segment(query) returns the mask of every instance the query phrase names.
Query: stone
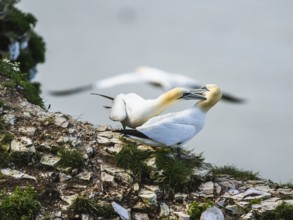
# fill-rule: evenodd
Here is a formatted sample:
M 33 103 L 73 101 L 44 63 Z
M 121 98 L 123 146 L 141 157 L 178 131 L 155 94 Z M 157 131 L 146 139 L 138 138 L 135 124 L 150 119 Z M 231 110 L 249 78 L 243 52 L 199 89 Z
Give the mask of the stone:
M 7 124 L 14 125 L 15 123 L 16 118 L 15 115 L 10 113 L 11 114 L 6 114 L 2 117 L 5 123 Z
M 160 216 L 165 216 L 163 217 L 169 216 L 170 212 L 170 210 L 167 204 L 165 203 L 161 203 L 160 206 Z
M 31 176 L 22 172 L 12 169 L 8 168 L 4 168 L 6 169 L 1 169 L 1 172 L 3 175 L 12 177 L 16 179 L 31 179 L 37 181 L 37 179 L 33 176 Z
M 32 136 L 35 134 L 36 130 L 36 128 L 34 127 L 21 127 L 17 130 L 23 135 Z
M 280 188 L 276 190 L 278 191 L 277 192 L 282 195 L 293 195 L 293 190 L 289 188 Z
M 247 213 L 242 215 L 241 218 L 241 220 L 257 220 L 257 219 L 252 211 L 251 211 Z
M 200 219 L 201 220 L 224 220 L 224 215 L 222 211 L 220 210 L 222 209 L 220 209 L 215 206 L 208 208 L 201 214 Z
M 157 195 L 152 191 L 145 189 L 141 189 L 138 195 L 143 201 L 146 205 L 151 206 L 156 206 L 157 204 Z
M 111 141 L 107 138 L 106 137 L 98 136 L 97 139 L 98 144 L 105 145 L 111 145 L 112 144 Z
M 145 213 L 134 213 L 133 215 L 133 219 L 136 220 L 149 220 L 149 218 L 147 214 Z
M 189 220 L 190 218 L 190 216 L 189 215 L 182 212 L 174 212 L 175 215 L 179 217 L 177 218 L 180 220 Z
M 59 176 L 61 182 L 64 182 L 69 180 L 73 177 L 71 175 L 63 174 L 65 173 L 60 173 Z
M 93 172 L 84 171 L 80 173 L 76 176 L 79 178 L 79 179 L 87 181 L 90 181 L 93 175 Z
M 114 176 L 111 175 L 105 172 L 102 172 L 101 175 L 101 179 L 103 182 L 107 182 L 110 183 L 114 182 Z
M 63 128 L 67 128 L 69 124 L 69 123 L 66 118 L 63 117 L 62 114 L 56 114 L 55 117 L 55 123 L 56 125 L 61 127 Z
M 203 181 L 208 179 L 208 178 L 212 177 L 212 173 L 213 167 L 210 163 L 202 163 L 201 167 L 197 168 L 194 168 L 193 171 L 193 175 L 199 177 L 202 181 L 203 179 Z
M 99 132 L 102 132 L 107 130 L 108 128 L 108 126 L 106 125 L 100 125 L 95 129 Z
M 79 196 L 76 194 L 72 195 L 65 195 L 61 196 L 61 199 L 67 203 L 70 205 L 68 206 L 72 205 L 73 201 Z
M 11 145 L 11 152 L 26 153 L 24 154 L 32 155 L 36 153 L 36 150 L 34 146 L 32 145 L 28 145 L 21 142 L 20 141 L 12 140 Z
M 245 213 L 244 209 L 238 205 L 236 204 L 234 205 L 227 205 L 225 208 L 230 211 L 235 215 L 241 215 Z
M 119 215 L 122 220 L 128 220 L 132 219 L 130 217 L 130 215 L 127 209 L 126 209 L 117 203 L 116 202 L 112 202 L 112 206 L 115 212 Z
M 52 167 L 55 167 L 61 159 L 60 157 L 55 155 L 50 154 L 47 154 L 43 155 L 40 161 L 41 164 Z
M 86 152 L 88 156 L 89 157 L 93 156 L 94 152 L 93 148 L 91 147 L 86 147 Z
M 211 181 L 203 183 L 199 186 L 199 191 L 204 194 L 207 195 L 213 195 L 214 189 L 214 183 Z

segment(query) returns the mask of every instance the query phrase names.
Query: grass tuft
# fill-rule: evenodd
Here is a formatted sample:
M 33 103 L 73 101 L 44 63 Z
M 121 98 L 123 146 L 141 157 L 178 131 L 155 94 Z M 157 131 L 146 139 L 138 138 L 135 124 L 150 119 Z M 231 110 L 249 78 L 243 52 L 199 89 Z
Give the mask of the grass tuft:
M 108 205 L 107 206 L 103 205 L 104 206 L 97 204 L 96 203 L 86 198 L 82 197 L 77 197 L 73 202 L 70 208 L 74 213 L 75 214 L 88 214 L 95 218 L 100 217 L 109 218 L 113 218 L 117 216 L 112 207 Z
M 261 218 L 261 219 L 266 220 L 274 220 L 278 219 L 285 220 L 292 220 L 293 218 L 293 205 L 287 204 L 284 201 L 283 203 L 276 207 L 276 209 L 272 211 L 269 211 L 265 212 Z
M 249 171 L 237 168 L 235 166 L 231 165 L 227 165 L 220 167 L 216 167 L 213 169 L 213 173 L 216 175 L 218 174 L 222 174 L 231 175 L 229 176 L 236 178 L 234 179 L 247 180 L 258 180 L 260 179 L 259 174 L 258 172 Z
M 59 162 L 58 163 L 59 166 L 67 168 L 68 167 L 80 169 L 84 166 L 84 161 L 83 156 L 79 151 L 75 150 L 70 151 L 65 149 L 63 149 L 59 151 L 61 158 Z
M 136 177 L 139 178 L 143 178 L 149 175 L 149 169 L 150 169 L 144 162 L 144 160 L 148 158 L 150 156 L 151 152 L 144 151 L 137 149 L 137 145 L 135 143 L 125 140 L 123 140 L 123 148 L 119 153 L 115 155 L 114 160 L 117 166 L 122 167 L 122 168 L 131 170 Z
M 163 170 L 163 178 L 161 178 L 160 183 L 163 188 L 172 189 L 172 191 L 176 191 L 184 189 L 186 187 L 193 182 L 199 182 L 199 180 L 191 179 L 192 174 L 195 167 L 199 167 L 202 163 L 203 159 L 201 155 L 195 158 L 189 159 L 178 158 L 173 156 L 168 150 L 163 149 L 161 150 L 157 150 L 156 155 L 156 165 L 158 169 Z
M 37 199 L 37 192 L 30 186 L 25 189 L 21 189 L 17 186 L 15 190 L 10 196 L 6 193 L 2 192 L 1 194 L 0 201 L 0 216 L 4 219 L 10 220 L 17 219 L 35 219 L 36 216 L 40 208 L 40 204 Z

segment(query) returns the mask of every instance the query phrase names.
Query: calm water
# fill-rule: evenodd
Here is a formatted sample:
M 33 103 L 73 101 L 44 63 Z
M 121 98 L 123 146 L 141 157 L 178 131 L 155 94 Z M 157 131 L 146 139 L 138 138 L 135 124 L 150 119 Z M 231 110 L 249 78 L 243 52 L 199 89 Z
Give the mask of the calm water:
M 293 55 L 293 2 L 289 0 L 280 2 L 271 0 L 254 1 L 250 0 L 240 1 L 210 1 L 188 0 L 184 1 L 156 0 L 141 1 L 131 0 L 118 1 L 110 0 L 105 1 L 97 0 L 78 1 L 74 0 L 53 1 L 49 0 L 22 0 L 18 7 L 34 14 L 38 19 L 37 30 L 44 38 L 47 44 L 47 62 L 40 66 L 36 80 L 42 83 L 44 92 L 43 96 L 47 106 L 51 103 L 51 110 L 68 113 L 82 120 L 87 120 L 94 124 L 107 124 L 119 126 L 108 119 L 108 111 L 102 108 L 103 105 L 110 105 L 109 101 L 86 93 L 69 97 L 59 98 L 49 96 L 45 89 L 63 89 L 85 84 L 102 78 L 129 71 L 140 65 L 147 65 L 191 76 L 205 83 L 217 83 L 225 90 L 247 99 L 247 103 L 240 105 L 233 105 L 221 102 L 208 113 L 205 129 L 188 144 L 197 147 L 198 152 L 204 152 L 207 161 L 217 165 L 233 164 L 241 168 L 259 171 L 263 177 L 282 182 L 293 181 L 293 146 L 292 142 L 293 126 L 293 87 L 292 83 Z M 161 90 L 145 85 L 126 85 L 98 92 L 114 96 L 122 92 L 135 92 L 147 98 L 153 98 L 160 94 Z M 186 103 L 187 107 L 193 103 Z

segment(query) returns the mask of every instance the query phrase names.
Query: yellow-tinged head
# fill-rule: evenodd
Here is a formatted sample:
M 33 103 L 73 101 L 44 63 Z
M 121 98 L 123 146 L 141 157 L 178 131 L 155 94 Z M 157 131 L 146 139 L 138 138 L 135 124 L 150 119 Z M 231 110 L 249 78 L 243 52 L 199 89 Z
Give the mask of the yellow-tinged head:
M 211 108 L 221 99 L 222 95 L 221 89 L 217 85 L 213 84 L 208 84 L 201 88 L 201 90 L 206 90 L 201 94 L 207 99 L 198 102 L 196 105 L 204 111 L 206 112 Z

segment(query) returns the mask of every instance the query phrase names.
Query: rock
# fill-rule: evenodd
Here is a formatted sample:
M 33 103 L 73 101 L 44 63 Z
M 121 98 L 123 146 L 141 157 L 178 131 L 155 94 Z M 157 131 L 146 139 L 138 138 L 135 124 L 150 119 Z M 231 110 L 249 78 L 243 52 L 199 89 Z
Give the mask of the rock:
M 80 173 L 76 176 L 79 178 L 79 179 L 87 181 L 90 181 L 93 175 L 93 173 L 92 172 L 84 171 Z
M 49 154 L 44 154 L 46 155 L 43 155 L 40 161 L 41 164 L 52 167 L 55 167 L 61 159 L 59 156 L 57 156 Z
M 293 190 L 289 188 L 280 188 L 276 190 L 278 191 L 277 192 L 282 195 L 293 195 Z
M 170 210 L 167 204 L 166 206 L 166 203 L 161 203 L 160 206 L 160 216 L 167 217 L 165 216 L 169 216 L 170 212 Z
M 105 145 L 111 145 L 112 144 L 111 141 L 107 138 L 106 137 L 98 136 L 97 139 L 98 144 Z
M 239 215 L 237 216 L 241 215 L 245 213 L 244 209 L 242 208 L 238 205 L 227 205 L 225 208 L 233 213 L 233 215 Z
M 122 220 L 128 220 L 132 219 L 130 217 L 130 215 L 127 209 L 126 209 L 117 203 L 116 202 L 112 202 L 112 206 L 115 212 L 120 216 Z
M 72 195 L 66 195 L 68 196 L 65 195 L 61 196 L 61 199 L 67 203 L 70 205 L 68 206 L 72 205 L 73 201 L 79 196 L 76 194 Z
M 63 173 L 60 173 L 59 176 L 61 182 L 64 182 L 69 180 L 73 177 L 71 175 L 67 175 Z
M 175 215 L 179 217 L 177 218 L 180 220 L 189 220 L 190 218 L 190 216 L 189 215 L 182 212 L 174 212 Z
M 241 220 L 257 220 L 257 219 L 254 214 L 253 211 L 251 211 L 247 213 L 242 215 L 241 218 Z
M 17 130 L 23 135 L 32 136 L 35 134 L 36 130 L 36 128 L 34 127 L 21 127 Z
M 36 153 L 36 150 L 34 146 L 29 143 L 29 146 L 26 142 L 25 144 L 21 142 L 14 140 L 12 140 L 11 145 L 11 149 L 10 147 L 11 152 L 23 153 L 25 154 L 32 155 Z
M 5 123 L 7 124 L 14 125 L 15 123 L 16 118 L 15 115 L 10 113 L 11 114 L 6 114 L 2 117 Z
M 212 181 L 208 181 L 210 182 L 202 183 L 199 187 L 199 191 L 203 194 L 210 196 L 213 196 L 214 188 L 214 183 Z
M 104 182 L 113 183 L 114 181 L 114 176 L 111 175 L 105 172 L 102 172 L 101 175 L 101 180 Z
M 1 173 L 6 176 L 10 176 L 16 179 L 32 179 L 36 181 L 38 180 L 33 176 L 31 176 L 16 170 L 8 168 L 4 168 L 6 169 L 1 169 Z
M 88 156 L 89 157 L 93 156 L 94 152 L 93 148 L 91 147 L 86 147 L 86 152 Z
M 102 132 L 107 130 L 108 128 L 108 126 L 106 125 L 100 125 L 95 129 L 99 132 Z
M 157 204 L 157 195 L 152 191 L 145 189 L 141 189 L 138 195 L 143 201 L 146 205 L 151 206 L 156 206 Z
M 204 181 L 207 180 L 207 179 L 212 177 L 212 173 L 213 167 L 210 163 L 202 163 L 201 167 L 197 168 L 194 168 L 193 171 L 193 175 L 198 177 L 202 180 Z
M 133 218 L 135 220 L 149 220 L 149 218 L 147 214 L 145 213 L 134 213 Z
M 55 123 L 56 125 L 61 127 L 63 128 L 67 128 L 69 124 L 69 123 L 66 118 L 63 117 L 62 114 L 56 114 L 55 117 Z
M 222 211 L 220 211 L 222 210 L 214 206 L 212 207 L 211 207 L 205 210 L 201 215 L 200 220 L 224 220 L 224 215 Z

